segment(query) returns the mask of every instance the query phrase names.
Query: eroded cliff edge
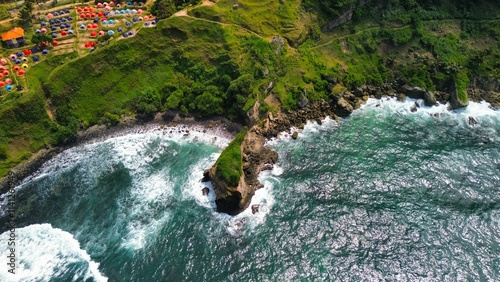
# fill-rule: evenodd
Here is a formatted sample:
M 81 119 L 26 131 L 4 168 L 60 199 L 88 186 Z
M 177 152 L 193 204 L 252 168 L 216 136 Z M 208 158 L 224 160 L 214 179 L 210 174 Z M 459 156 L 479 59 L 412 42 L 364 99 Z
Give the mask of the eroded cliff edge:
M 450 103 L 450 110 L 468 106 L 468 101 L 460 99 L 460 94 L 454 84 L 450 84 L 448 91 L 427 91 L 421 88 L 393 83 L 386 83 L 380 86 L 364 86 L 348 91 L 344 91 L 336 95 L 331 95 L 328 101 L 323 100 L 310 102 L 305 100 L 300 110 L 288 112 L 280 112 L 276 114 L 269 113 L 266 117 L 262 118 L 249 129 L 239 134 L 222 154 L 218 161 L 209 169 L 204 172 L 205 179 L 212 182 L 216 196 L 217 211 L 233 215 L 237 214 L 248 207 L 256 190 L 264 186 L 258 180 L 259 173 L 264 170 L 272 169 L 278 158 L 278 154 L 264 145 L 267 139 L 275 137 L 281 132 L 288 131 L 293 127 L 300 128 L 309 120 L 314 120 L 321 124 L 321 119 L 328 116 L 336 120 L 340 117 L 348 117 L 353 111 L 358 108 L 369 98 L 395 97 L 399 100 L 404 100 L 408 97 L 416 99 L 423 99 L 426 106 L 432 106 L 441 103 Z M 491 103 L 493 107 L 500 107 L 500 84 L 495 84 L 494 87 L 468 89 L 467 93 L 470 98 L 475 101 L 485 100 Z M 239 166 L 230 168 L 239 170 L 239 178 L 228 181 L 225 171 L 221 171 L 220 161 L 223 156 L 227 156 L 239 159 L 241 162 L 228 163 L 229 166 L 234 165 Z M 417 111 L 418 104 L 411 108 L 412 112 Z M 238 155 L 234 153 L 234 147 L 238 147 Z M 228 170 L 228 167 L 222 167 L 222 170 Z M 296 138 L 296 133 L 291 136 Z

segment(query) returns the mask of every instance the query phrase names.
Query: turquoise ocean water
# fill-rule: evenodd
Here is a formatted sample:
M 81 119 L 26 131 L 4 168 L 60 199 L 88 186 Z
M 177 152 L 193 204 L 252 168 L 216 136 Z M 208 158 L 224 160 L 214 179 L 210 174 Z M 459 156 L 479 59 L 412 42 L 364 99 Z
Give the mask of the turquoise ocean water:
M 279 164 L 271 171 L 260 175 L 265 187 L 257 191 L 252 203 L 261 205 L 260 212 L 253 215 L 249 209 L 235 217 L 214 213 L 213 190 L 206 198 L 200 191 L 207 183 L 200 183 L 203 170 L 211 165 L 230 140 L 217 134 L 190 130 L 189 134 L 155 128 L 125 134 L 67 150 L 43 166 L 39 173 L 25 180 L 16 190 L 16 208 L 18 212 L 16 235 L 17 275 L 7 273 L 8 232 L 4 226 L 0 231 L 1 281 L 385 281 L 500 281 L 500 112 L 492 110 L 484 103 L 473 103 L 465 110 L 448 112 L 445 107 L 421 108 L 415 113 L 409 112 L 414 100 L 402 103 L 391 100 L 369 100 L 366 105 L 338 123 L 327 118 L 321 125 L 309 123 L 294 141 L 286 133 L 267 143 L 280 154 Z M 1 211 L 0 222 L 5 223 L 8 214 Z M 467 123 L 471 116 L 479 123 L 473 126 Z M 2 194 L 0 201 L 6 205 L 7 196 Z

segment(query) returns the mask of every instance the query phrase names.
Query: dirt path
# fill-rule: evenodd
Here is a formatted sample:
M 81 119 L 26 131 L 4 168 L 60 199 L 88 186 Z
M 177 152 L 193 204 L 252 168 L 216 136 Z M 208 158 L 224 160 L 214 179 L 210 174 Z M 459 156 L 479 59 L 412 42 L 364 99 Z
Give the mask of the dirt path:
M 175 16 L 179 17 L 182 16 L 188 16 L 187 11 L 187 9 L 182 9 L 184 10 L 179 11 L 172 15 Z
M 204 0 L 201 5 L 202 6 L 210 6 L 215 5 L 215 3 L 211 1 L 205 0 Z

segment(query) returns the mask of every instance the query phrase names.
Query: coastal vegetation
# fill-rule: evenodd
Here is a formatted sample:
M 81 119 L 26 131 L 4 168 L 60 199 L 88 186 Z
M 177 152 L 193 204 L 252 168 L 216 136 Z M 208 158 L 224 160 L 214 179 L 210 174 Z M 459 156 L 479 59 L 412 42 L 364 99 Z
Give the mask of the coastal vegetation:
M 0 176 L 5 176 L 10 169 L 42 148 L 71 143 L 76 132 L 97 124 L 115 125 L 122 117 L 133 116 L 148 121 L 155 113 L 171 110 L 198 117 L 224 116 L 233 121 L 245 124 L 249 121 L 253 106 L 258 103 L 257 118 L 265 117 L 267 112 L 292 111 L 309 102 L 329 99 L 343 92 L 366 84 L 375 85 L 395 81 L 433 91 L 448 91 L 455 86 L 461 101 L 466 102 L 469 85 L 475 78 L 500 79 L 500 4 L 492 0 L 470 2 L 445 0 L 437 1 L 359 1 L 295 0 L 289 1 L 263 0 L 219 1 L 213 4 L 184 1 L 156 0 L 151 8 L 161 19 L 154 28 L 143 28 L 132 38 L 112 40 L 88 53 L 75 52 L 53 55 L 30 67 L 25 77 L 15 77 L 15 83 L 23 89 L 1 90 L 0 103 Z M 224 168 L 238 159 L 233 148 L 226 152 L 237 159 L 217 162 Z M 223 168 L 230 183 L 234 182 L 237 172 Z M 176 17 L 173 13 L 186 8 L 184 15 Z M 13 50 L 4 50 L 5 57 Z
M 216 167 L 217 175 L 220 179 L 224 179 L 227 185 L 231 187 L 237 187 L 243 174 L 242 169 L 242 164 L 241 145 L 244 139 L 246 133 L 248 129 L 246 127 L 239 133 L 238 133 L 231 143 L 226 147 L 217 161 L 215 165 Z

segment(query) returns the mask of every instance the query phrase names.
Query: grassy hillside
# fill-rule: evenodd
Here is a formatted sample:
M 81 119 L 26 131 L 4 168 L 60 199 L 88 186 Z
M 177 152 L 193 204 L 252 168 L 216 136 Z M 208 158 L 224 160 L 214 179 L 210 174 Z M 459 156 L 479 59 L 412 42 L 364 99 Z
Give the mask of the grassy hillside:
M 75 54 L 52 57 L 30 68 L 25 79 L 18 82 L 30 90 L 4 92 L 0 98 L 0 176 L 4 176 L 10 168 L 43 147 L 68 142 L 76 131 L 95 124 L 114 124 L 124 115 L 148 118 L 158 111 L 174 109 L 202 117 L 223 115 L 235 121 L 245 123 L 247 111 L 259 100 L 261 116 L 270 111 L 297 109 L 299 102 L 326 98 L 344 89 L 366 84 L 379 84 L 397 79 L 414 86 L 421 86 L 431 90 L 447 90 L 452 83 L 458 86 L 461 94 L 473 77 L 500 79 L 500 9 L 497 1 L 419 1 L 375 0 L 369 1 L 281 0 L 219 0 L 215 5 L 195 5 L 182 14 L 160 21 L 155 28 L 142 28 L 136 36 L 126 40 L 115 40 L 91 53 L 80 58 Z

